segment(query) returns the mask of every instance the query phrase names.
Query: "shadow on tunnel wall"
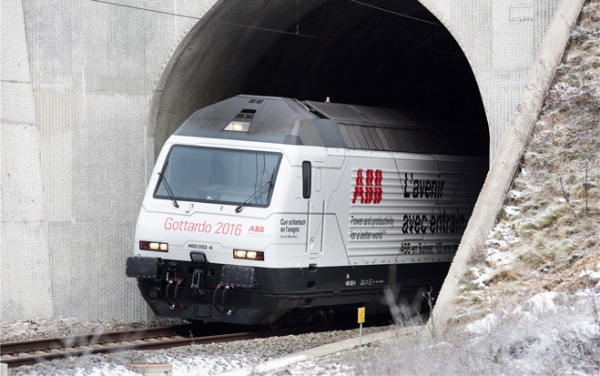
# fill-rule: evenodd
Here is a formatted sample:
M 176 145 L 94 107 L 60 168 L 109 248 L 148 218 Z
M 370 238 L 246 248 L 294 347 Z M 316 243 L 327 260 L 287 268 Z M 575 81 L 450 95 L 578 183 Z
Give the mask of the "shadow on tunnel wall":
M 439 127 L 452 129 L 464 136 L 465 154 L 488 157 L 489 139 L 488 124 L 476 80 L 464 53 L 448 30 L 425 8 L 416 0 L 325 0 L 321 1 L 257 0 L 220 0 L 194 27 L 178 47 L 163 75 L 154 96 L 150 135 L 154 134 L 155 157 L 169 135 L 190 115 L 197 109 L 238 94 L 248 94 L 291 97 L 303 100 L 325 101 L 328 96 L 333 102 L 395 108 L 406 111 L 417 111 L 438 119 Z

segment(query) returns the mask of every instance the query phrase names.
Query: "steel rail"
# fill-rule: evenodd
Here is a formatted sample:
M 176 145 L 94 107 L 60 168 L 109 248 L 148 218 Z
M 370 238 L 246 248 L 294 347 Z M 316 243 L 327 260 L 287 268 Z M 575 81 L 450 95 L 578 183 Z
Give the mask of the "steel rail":
M 164 349 L 189 345 L 236 341 L 260 338 L 302 334 L 312 332 L 318 332 L 349 329 L 356 326 L 344 323 L 315 326 L 286 328 L 276 330 L 245 327 L 250 330 L 233 332 L 231 327 L 203 327 L 204 332 L 210 331 L 212 333 L 193 334 L 198 331 L 198 327 L 193 325 L 182 325 L 171 327 L 140 329 L 56 338 L 2 343 L 0 348 L 1 362 L 7 364 L 9 368 L 35 364 L 57 359 L 131 350 L 149 350 Z M 189 336 L 182 335 L 183 332 L 190 332 Z

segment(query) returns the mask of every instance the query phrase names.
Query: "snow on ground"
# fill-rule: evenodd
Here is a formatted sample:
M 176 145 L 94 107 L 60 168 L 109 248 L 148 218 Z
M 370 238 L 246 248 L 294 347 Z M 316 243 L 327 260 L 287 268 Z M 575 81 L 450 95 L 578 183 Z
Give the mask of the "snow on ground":
M 586 273 L 597 281 L 595 285 L 570 294 L 562 292 L 544 292 L 533 296 L 512 309 L 499 310 L 464 326 L 458 326 L 444 335 L 428 329 L 423 335 L 370 343 L 357 348 L 290 365 L 266 374 L 275 376 L 294 375 L 319 376 L 346 375 L 480 374 L 563 374 L 584 375 L 597 374 L 600 370 L 600 264 L 597 269 Z M 133 351 L 60 360 L 11 370 L 10 375 L 117 375 L 122 376 L 139 375 L 129 365 L 133 363 L 170 363 L 173 367 L 173 375 L 215 375 L 244 368 L 255 374 L 252 369 L 265 361 L 279 358 L 327 343 L 358 337 L 358 329 L 349 331 L 291 336 L 208 345 L 194 345 L 175 349 L 148 351 Z M 365 329 L 365 334 L 379 330 L 393 330 L 394 327 Z
M 600 282 L 591 289 L 583 290 L 573 295 L 565 293 L 546 292 L 535 295 L 510 311 L 492 313 L 464 327 L 457 327 L 442 335 L 432 331 L 426 336 L 399 339 L 376 343 L 361 348 L 298 364 L 270 374 L 279 376 L 290 375 L 474 375 L 596 375 L 600 373 L 600 287 Z
M 31 366 L 24 366 L 9 370 L 9 375 L 21 376 L 30 375 L 91 375 L 95 376 L 106 375 L 128 376 L 133 375 L 139 375 L 130 364 L 135 363 L 171 363 L 173 368 L 173 375 L 178 376 L 217 375 L 222 373 L 255 366 L 266 361 L 276 359 L 326 344 L 358 337 L 358 328 L 353 330 L 297 335 L 203 345 L 195 345 L 163 350 L 142 351 L 136 350 L 107 354 L 90 355 L 79 358 L 60 359 Z M 390 327 L 363 328 L 363 335 L 391 329 Z

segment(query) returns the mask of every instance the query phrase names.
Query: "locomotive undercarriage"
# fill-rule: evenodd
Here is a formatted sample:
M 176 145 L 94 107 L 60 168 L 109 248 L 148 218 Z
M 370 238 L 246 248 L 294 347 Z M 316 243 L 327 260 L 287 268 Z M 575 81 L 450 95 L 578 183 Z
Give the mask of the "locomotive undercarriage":
M 379 305 L 384 302 L 384 287 L 392 285 L 401 289 L 404 295 L 414 294 L 417 286 L 411 286 L 411 281 L 422 281 L 431 275 L 429 283 L 418 285 L 440 287 L 449 265 L 445 263 L 359 266 L 351 267 L 301 268 L 275 269 L 205 263 L 201 264 L 190 262 L 141 257 L 129 257 L 127 267 L 127 276 L 137 277 L 140 293 L 157 316 L 180 318 L 195 321 L 214 321 L 239 324 L 277 324 L 286 313 L 286 320 L 295 321 L 319 319 L 328 320 L 335 309 L 354 307 L 366 304 Z M 390 273 L 391 268 L 395 269 L 395 273 Z

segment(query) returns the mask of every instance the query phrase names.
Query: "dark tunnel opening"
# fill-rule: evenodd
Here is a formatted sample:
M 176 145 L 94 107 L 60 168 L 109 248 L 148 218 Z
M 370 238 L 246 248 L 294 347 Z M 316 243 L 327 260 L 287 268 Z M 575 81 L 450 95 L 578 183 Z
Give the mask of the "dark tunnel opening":
M 325 101 L 329 97 L 333 102 L 393 108 L 421 112 L 439 119 L 444 128 L 450 127 L 462 134 L 468 134 L 466 154 L 487 157 L 489 145 L 488 125 L 478 86 L 468 61 L 458 43 L 438 19 L 416 0 L 369 0 L 359 1 L 339 0 L 305 1 L 228 0 L 218 2 L 209 13 L 195 26 L 172 59 L 170 69 L 164 73 L 164 88 L 155 98 L 155 154 L 159 152 L 165 140 L 191 113 L 202 107 L 238 94 L 248 94 L 291 97 L 303 100 Z

